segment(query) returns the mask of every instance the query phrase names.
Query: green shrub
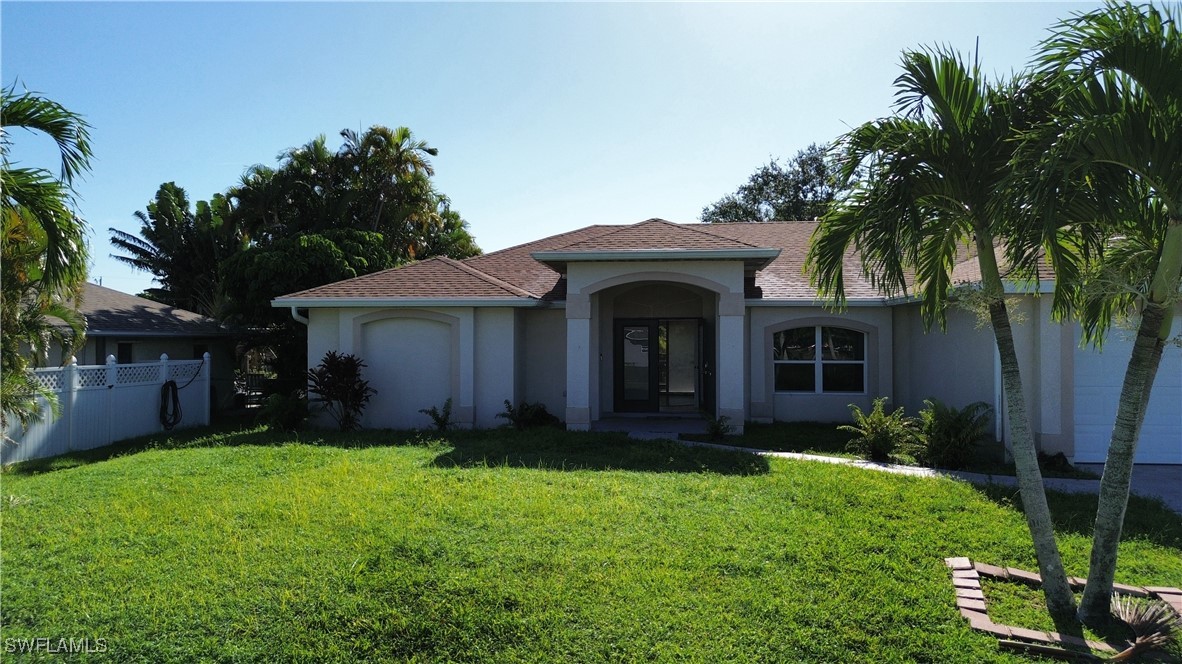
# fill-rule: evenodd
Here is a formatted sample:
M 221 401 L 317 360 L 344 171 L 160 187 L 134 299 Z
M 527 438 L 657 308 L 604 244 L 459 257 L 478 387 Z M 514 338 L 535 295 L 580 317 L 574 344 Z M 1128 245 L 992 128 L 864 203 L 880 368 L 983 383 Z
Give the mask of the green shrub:
M 961 409 L 949 406 L 935 399 L 924 400 L 926 408 L 920 412 L 921 429 L 923 434 L 918 446 L 917 458 L 926 465 L 954 469 L 963 468 L 971 458 L 973 448 L 989 438 L 988 429 L 992 408 L 984 402 L 974 402 Z
M 329 351 L 318 366 L 308 371 L 307 375 L 309 383 L 308 392 L 319 397 L 320 407 L 328 412 L 337 423 L 341 431 L 347 431 L 359 428 L 361 414 L 365 406 L 376 390 L 370 387 L 367 381 L 361 378 L 361 370 L 366 366 L 361 359 L 353 355 Z
M 452 398 L 447 398 L 441 410 L 434 406 L 426 409 L 420 409 L 419 412 L 430 417 L 436 430 L 441 433 L 446 432 L 451 425 Z
M 872 461 L 883 462 L 891 460 L 891 455 L 898 449 L 914 445 L 921 435 L 918 422 L 915 418 L 906 418 L 902 406 L 889 414 L 885 413 L 886 396 L 874 399 L 872 411 L 866 415 L 857 404 L 849 404 L 854 421 L 854 425 L 842 425 L 837 428 L 857 435 L 847 445 L 847 450 Z
M 544 404 L 524 402 L 515 408 L 509 400 L 504 401 L 506 409 L 504 413 L 497 414 L 496 417 L 507 419 L 515 429 L 520 430 L 546 426 L 560 426 L 562 422 L 559 418 L 548 412 Z
M 730 418 L 727 416 L 709 417 L 707 423 L 706 432 L 710 439 L 717 441 L 722 439 L 733 432 L 734 428 L 730 423 Z
M 306 399 L 289 395 L 273 394 L 265 399 L 259 413 L 259 420 L 270 428 L 285 431 L 296 431 L 302 427 L 309 414 Z

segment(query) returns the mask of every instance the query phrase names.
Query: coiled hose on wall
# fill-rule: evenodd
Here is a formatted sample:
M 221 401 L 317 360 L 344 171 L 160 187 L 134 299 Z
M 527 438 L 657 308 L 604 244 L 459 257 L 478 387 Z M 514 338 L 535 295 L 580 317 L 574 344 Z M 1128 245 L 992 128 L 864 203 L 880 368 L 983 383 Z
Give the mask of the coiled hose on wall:
M 161 424 L 165 430 L 170 430 L 176 426 L 182 419 L 182 410 L 179 398 L 177 382 L 169 380 L 162 385 L 161 391 L 159 417 Z
M 179 390 L 189 386 L 199 376 L 204 365 L 204 357 L 193 376 L 184 386 L 178 387 L 175 381 L 169 380 L 164 383 L 161 388 L 159 412 L 159 420 L 165 430 L 170 430 L 180 423 L 182 416 L 182 409 L 179 397 Z

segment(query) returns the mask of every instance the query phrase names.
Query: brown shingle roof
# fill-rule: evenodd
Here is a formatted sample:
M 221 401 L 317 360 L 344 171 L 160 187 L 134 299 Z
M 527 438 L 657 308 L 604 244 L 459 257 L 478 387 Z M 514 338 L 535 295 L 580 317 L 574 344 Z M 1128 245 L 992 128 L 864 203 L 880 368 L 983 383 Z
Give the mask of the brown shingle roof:
M 85 318 L 89 336 L 150 334 L 154 335 L 205 336 L 226 334 L 227 330 L 216 320 L 193 312 L 169 306 L 91 283 L 85 283 L 78 309 Z
M 285 298 L 452 298 L 485 299 L 526 298 L 533 297 L 529 292 L 470 266 L 446 257 L 435 257 L 427 260 L 325 285 L 283 296 Z
M 557 272 L 533 259 L 532 252 L 554 250 L 613 232 L 622 227 L 607 225 L 594 225 L 478 256 L 466 259 L 464 263 L 484 273 L 513 284 L 546 300 L 565 300 L 565 282 Z
M 719 250 L 760 248 L 746 242 L 707 232 L 693 226 L 676 224 L 660 219 L 650 219 L 633 225 L 616 227 L 610 231 L 560 247 L 554 250 L 568 252 L 667 250 Z
M 807 221 L 706 224 L 675 224 L 657 218 L 624 226 L 595 225 L 460 261 L 437 258 L 284 296 L 288 298 L 332 297 L 347 298 L 491 298 L 530 297 L 550 301 L 565 300 L 565 281 L 558 272 L 532 258 L 531 254 L 544 251 L 619 251 L 656 249 L 719 250 L 765 248 L 782 249 L 778 258 L 756 274 L 754 287 L 747 295 L 768 300 L 816 300 L 816 293 L 802 267 L 817 221 Z M 862 274 L 860 261 L 852 249 L 845 258 L 846 295 L 850 299 L 880 299 L 887 295 L 876 290 Z
M 755 286 L 763 299 L 817 299 L 816 289 L 809 284 L 809 278 L 804 272 L 804 260 L 809 248 L 811 237 L 819 224 L 814 221 L 783 221 L 775 222 L 725 223 L 702 225 L 704 231 L 757 246 L 782 248 L 779 257 L 756 275 Z M 847 252 L 844 261 L 845 291 L 848 299 L 880 299 L 885 295 L 875 289 L 863 275 L 857 254 L 852 250 Z

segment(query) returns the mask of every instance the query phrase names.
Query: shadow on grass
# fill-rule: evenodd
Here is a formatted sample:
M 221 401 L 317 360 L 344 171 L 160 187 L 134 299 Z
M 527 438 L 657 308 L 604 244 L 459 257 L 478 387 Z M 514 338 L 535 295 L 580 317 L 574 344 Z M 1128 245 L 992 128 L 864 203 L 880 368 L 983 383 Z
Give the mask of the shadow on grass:
M 646 472 L 709 472 L 730 475 L 753 475 L 769 473 L 770 467 L 766 458 L 751 453 L 691 447 L 664 440 L 635 441 L 620 433 L 570 432 L 552 429 L 535 429 L 526 431 L 459 432 L 447 435 L 447 440 L 454 448 L 439 455 L 431 464 L 438 467 L 507 466 L 551 470 L 624 470 Z
M 1182 516 L 1172 511 L 1159 500 L 1130 495 L 1122 532 L 1122 540 L 1142 539 L 1161 546 L 1182 550 Z M 1047 498 L 1056 532 L 1075 534 L 1091 538 L 1093 532 L 1098 499 L 1095 494 L 1047 491 Z M 977 491 L 997 504 L 1023 511 L 1018 488 L 992 484 L 976 486 Z
M 240 418 L 205 427 L 187 429 L 131 439 L 95 449 L 17 463 L 5 468 L 3 473 L 31 475 L 70 469 L 144 451 L 249 446 L 275 446 L 301 444 L 349 449 L 414 445 L 449 448 L 430 463 L 435 467 L 506 466 L 553 470 L 627 470 L 647 472 L 709 472 L 731 475 L 755 475 L 769 472 L 768 460 L 753 454 L 687 447 L 667 441 L 636 441 L 622 434 L 572 432 L 556 429 L 539 429 L 524 431 L 501 429 L 446 432 L 371 430 L 345 432 L 322 430 L 287 432 L 269 429 L 250 418 Z

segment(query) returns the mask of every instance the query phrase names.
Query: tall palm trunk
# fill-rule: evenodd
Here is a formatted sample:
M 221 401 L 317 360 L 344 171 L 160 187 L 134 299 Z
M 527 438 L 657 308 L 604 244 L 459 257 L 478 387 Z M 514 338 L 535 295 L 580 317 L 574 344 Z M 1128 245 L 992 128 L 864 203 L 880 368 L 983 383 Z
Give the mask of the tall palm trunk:
M 1111 437 L 1101 483 L 1087 583 L 1078 614 L 1078 619 L 1086 624 L 1102 623 L 1108 618 L 1119 544 L 1127 504 L 1136 449 L 1154 379 L 1159 367 L 1166 339 L 1170 336 L 1173 320 L 1174 302 L 1182 269 L 1182 217 L 1171 216 L 1160 259 L 1141 319 L 1122 387 L 1115 424 Z
M 976 241 L 984 288 L 992 297 L 989 303 L 989 313 L 999 353 L 1003 387 L 1011 428 L 1010 445 L 1027 525 L 1030 531 L 1038 563 L 1048 610 L 1056 618 L 1071 618 L 1076 608 L 1073 594 L 1068 582 L 1054 535 L 1053 525 L 1027 414 L 1019 366 L 1010 321 L 1004 299 L 1004 291 L 991 237 L 987 231 L 977 228 Z

